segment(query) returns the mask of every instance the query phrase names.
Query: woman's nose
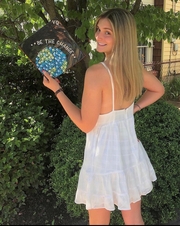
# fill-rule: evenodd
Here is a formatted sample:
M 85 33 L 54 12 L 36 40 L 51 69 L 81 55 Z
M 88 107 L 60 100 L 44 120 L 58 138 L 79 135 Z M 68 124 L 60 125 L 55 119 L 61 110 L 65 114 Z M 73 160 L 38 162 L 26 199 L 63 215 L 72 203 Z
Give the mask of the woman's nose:
M 102 35 L 99 31 L 96 35 L 96 40 L 102 40 Z

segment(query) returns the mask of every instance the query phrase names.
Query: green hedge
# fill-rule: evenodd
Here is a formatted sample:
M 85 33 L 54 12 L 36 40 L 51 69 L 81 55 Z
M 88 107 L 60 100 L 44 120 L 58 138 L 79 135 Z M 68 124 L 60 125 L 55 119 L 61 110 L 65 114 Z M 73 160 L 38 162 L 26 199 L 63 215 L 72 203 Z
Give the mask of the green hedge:
M 180 156 L 180 138 L 179 134 L 180 128 L 180 111 L 172 105 L 167 103 L 163 100 L 160 100 L 135 114 L 135 124 L 138 137 L 142 142 L 155 169 L 158 179 L 154 184 L 154 188 L 152 192 L 146 196 L 142 198 L 142 212 L 145 224 L 152 225 L 167 223 L 168 222 L 176 217 L 176 211 L 180 204 L 180 176 L 179 178 L 180 172 L 179 162 Z M 85 134 L 82 132 L 66 117 L 58 130 L 58 133 L 54 140 L 55 144 L 50 155 L 51 161 L 51 166 L 55 167 L 51 175 L 51 185 L 60 203 L 64 200 L 67 206 L 68 213 L 75 217 L 87 218 L 87 213 L 84 205 L 78 205 L 74 203 L 75 194 L 78 180 L 79 171 L 82 163 L 85 141 Z M 123 222 L 118 210 L 116 210 L 112 213 L 111 220 L 112 225 L 122 224 Z
M 154 189 L 152 193 L 143 199 L 143 214 L 145 219 L 148 224 L 152 224 L 157 223 L 157 224 L 164 223 L 176 218 L 176 211 L 180 205 L 180 169 L 179 165 L 180 153 L 180 138 L 179 134 L 180 128 L 180 111 L 175 106 L 164 101 L 161 100 L 156 103 L 143 110 L 136 115 L 136 128 L 138 137 L 141 139 L 155 169 L 157 176 L 157 180 L 154 184 Z
M 36 79 L 31 78 L 31 73 L 36 72 L 25 66 L 25 68 L 21 68 L 16 65 L 13 58 L 0 57 L 1 62 L 0 69 L 1 73 L 0 82 L 0 138 L 1 136 L 0 145 L 0 224 L 8 223 L 17 212 L 20 206 L 25 203 L 27 194 L 29 189 L 33 189 L 35 190 L 46 184 L 46 167 L 49 163 L 49 151 L 52 143 L 52 139 L 54 132 L 54 125 L 50 119 L 47 110 L 42 105 L 43 98 L 41 93 L 32 88 L 34 83 L 36 83 Z M 38 88 L 35 84 L 34 88 Z
M 25 65 L 18 66 L 16 62 L 17 62 L 18 58 L 14 57 L 0 56 L 0 71 L 1 75 L 0 80 L 0 89 L 6 94 L 7 98 L 11 98 L 11 92 L 18 92 L 23 98 L 24 93 L 29 93 L 29 95 L 26 95 L 26 100 L 30 102 L 33 96 L 36 103 L 36 98 L 39 105 L 43 106 L 43 109 L 48 112 L 48 117 L 54 124 L 57 128 L 61 124 L 63 117 L 67 115 L 64 110 L 57 100 L 55 96 L 52 91 L 45 87 L 42 82 L 43 80 L 42 74 L 33 66 L 31 62 L 30 62 Z M 60 80 L 64 90 L 68 95 L 71 100 L 75 103 L 78 101 L 78 82 L 73 71 L 67 73 L 60 76 Z M 40 96 L 42 97 L 40 101 Z
M 53 142 L 53 138 L 57 131 L 56 129 L 61 123 L 66 114 L 64 110 L 53 93 L 42 84 L 42 75 L 30 62 L 25 65 L 18 66 L 17 63 L 18 58 L 14 57 L 0 56 L 0 70 L 1 74 L 0 79 L 0 133 L 1 137 L 0 146 L 0 224 L 4 224 L 9 222 L 17 212 L 20 206 L 25 204 L 28 191 L 35 192 L 40 189 L 48 192 L 48 185 L 49 174 L 52 170 L 49 166 L 49 153 Z M 74 74 L 69 72 L 68 75 L 61 76 L 61 82 L 65 91 L 75 103 L 77 100 L 77 82 Z
M 74 204 L 74 201 L 79 172 L 83 160 L 85 140 L 85 134 L 77 128 L 69 118 L 70 117 L 65 117 L 62 123 L 58 129 L 57 134 L 54 139 L 54 148 L 53 146 L 50 155 L 51 165 L 54 169 L 50 176 L 51 178 L 51 184 L 54 191 L 57 196 L 57 202 L 60 204 L 65 201 L 67 208 L 69 214 L 76 217 L 79 217 L 83 211 L 83 216 L 86 215 L 86 211 L 84 211 L 84 207 Z
M 26 194 L 29 188 L 37 188 L 45 183 L 44 173 L 45 167 L 45 163 L 49 153 L 47 150 L 51 147 L 49 146 L 53 129 L 53 124 L 47 120 L 47 112 L 40 106 L 34 105 L 38 101 L 27 102 L 22 95 L 16 94 L 12 94 L 11 99 L 3 98 L 1 94 L 0 105 L 0 134 L 1 138 L 0 145 L 0 185 L 0 224 L 8 221 L 11 216 L 17 212 L 17 208 L 25 202 Z

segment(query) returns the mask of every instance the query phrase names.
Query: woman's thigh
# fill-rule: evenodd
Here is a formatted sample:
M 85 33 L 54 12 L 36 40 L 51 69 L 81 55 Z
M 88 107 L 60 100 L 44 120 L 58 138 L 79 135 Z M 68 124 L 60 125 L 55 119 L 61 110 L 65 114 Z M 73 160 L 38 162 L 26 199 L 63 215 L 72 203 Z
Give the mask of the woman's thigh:
M 122 215 L 125 225 L 144 225 L 144 224 L 141 213 L 141 200 L 135 203 L 131 203 L 131 209 L 129 210 L 123 210 L 121 211 Z
M 89 225 L 109 225 L 110 221 L 110 215 L 111 211 L 109 211 L 104 208 L 99 208 L 101 209 L 92 209 L 88 210 L 89 216 Z

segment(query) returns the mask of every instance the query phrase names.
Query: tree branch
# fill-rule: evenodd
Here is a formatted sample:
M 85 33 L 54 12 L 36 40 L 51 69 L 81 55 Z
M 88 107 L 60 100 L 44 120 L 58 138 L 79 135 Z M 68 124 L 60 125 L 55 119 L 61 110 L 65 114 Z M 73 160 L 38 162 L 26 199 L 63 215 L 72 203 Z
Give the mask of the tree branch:
M 6 36 L 1 30 L 0 32 L 0 38 L 1 38 L 5 40 L 6 40 L 13 42 L 18 43 L 21 41 L 16 37 L 17 38 Z
M 41 17 L 44 22 L 47 23 L 48 23 L 48 21 L 46 17 L 45 16 L 42 11 L 40 11 L 37 13 L 39 17 Z
M 136 0 L 136 1 L 134 5 L 132 10 L 131 11 L 132 14 L 135 15 L 139 9 L 141 4 L 142 0 Z
M 46 11 L 48 13 L 51 20 L 54 19 L 59 19 L 59 15 L 56 9 L 55 5 L 54 0 L 40 0 L 40 2 Z
M 1 29 L 0 32 L 0 38 L 7 39 L 5 40 L 13 41 L 18 43 L 20 42 L 18 34 L 18 30 L 15 24 L 17 19 L 21 16 L 21 15 L 13 21 L 10 19 L 5 20 L 1 21 L 0 22 L 0 28 L 2 23 L 4 27 L 5 24 L 5 26 L 13 29 L 14 30 L 13 35 L 12 37 L 7 36 Z

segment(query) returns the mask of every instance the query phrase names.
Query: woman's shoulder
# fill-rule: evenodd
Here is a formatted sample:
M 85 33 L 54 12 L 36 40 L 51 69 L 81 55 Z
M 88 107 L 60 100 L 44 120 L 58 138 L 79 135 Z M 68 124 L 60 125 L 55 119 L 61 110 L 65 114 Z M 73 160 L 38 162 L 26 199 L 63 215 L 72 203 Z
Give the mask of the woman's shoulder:
M 101 62 L 96 64 L 95 64 L 89 67 L 86 72 L 89 74 L 89 73 L 92 74 L 90 73 L 97 74 L 98 74 L 104 70 L 104 67 Z
M 107 70 L 103 65 L 102 63 L 99 63 L 95 64 L 91 66 L 87 69 L 85 77 L 87 82 L 88 81 L 90 84 L 90 81 L 94 81 L 97 85 L 103 86 L 102 85 L 107 82 L 107 79 L 109 79 L 109 75 Z

